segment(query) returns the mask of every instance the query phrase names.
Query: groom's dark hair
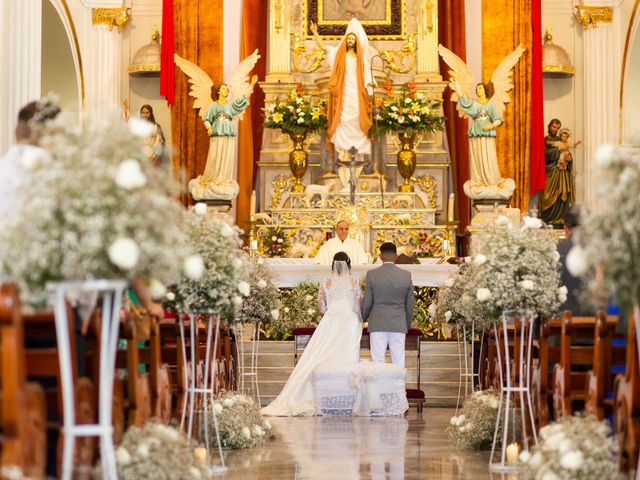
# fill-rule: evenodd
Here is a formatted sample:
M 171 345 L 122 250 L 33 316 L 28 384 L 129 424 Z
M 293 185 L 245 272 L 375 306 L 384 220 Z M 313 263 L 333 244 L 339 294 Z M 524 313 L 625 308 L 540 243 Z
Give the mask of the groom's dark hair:
M 397 249 L 394 243 L 390 242 L 385 242 L 380 245 L 380 254 L 382 255 L 389 254 L 393 255 L 397 254 Z
M 332 272 L 334 269 L 335 262 L 342 261 L 346 262 L 349 269 L 351 268 L 351 261 L 347 253 L 340 251 L 335 254 L 333 258 L 332 265 Z

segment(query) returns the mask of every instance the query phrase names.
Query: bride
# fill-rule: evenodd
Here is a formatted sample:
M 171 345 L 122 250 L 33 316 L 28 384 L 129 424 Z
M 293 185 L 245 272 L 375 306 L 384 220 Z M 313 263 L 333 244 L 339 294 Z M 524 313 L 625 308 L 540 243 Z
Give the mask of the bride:
M 360 315 L 361 291 L 358 280 L 350 275 L 351 262 L 346 252 L 337 252 L 333 258 L 331 276 L 321 284 L 318 298 L 319 308 L 324 315 L 307 346 L 280 394 L 266 407 L 262 409 L 262 414 L 270 416 L 310 416 L 316 413 L 312 380 L 313 371 L 319 365 L 328 363 L 355 364 L 359 362 L 360 341 L 362 332 Z

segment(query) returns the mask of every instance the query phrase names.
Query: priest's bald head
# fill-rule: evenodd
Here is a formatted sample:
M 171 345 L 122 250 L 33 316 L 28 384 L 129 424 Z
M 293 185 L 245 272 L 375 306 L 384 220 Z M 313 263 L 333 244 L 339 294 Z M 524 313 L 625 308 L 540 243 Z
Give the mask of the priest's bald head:
M 349 233 L 349 223 L 345 220 L 341 220 L 339 221 L 338 221 L 335 227 L 336 233 L 338 237 L 341 241 L 343 241 L 348 237 Z

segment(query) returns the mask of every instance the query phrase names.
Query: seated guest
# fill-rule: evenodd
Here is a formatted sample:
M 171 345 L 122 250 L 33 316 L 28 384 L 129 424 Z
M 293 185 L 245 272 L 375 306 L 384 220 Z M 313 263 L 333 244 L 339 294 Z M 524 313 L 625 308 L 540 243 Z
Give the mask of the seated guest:
M 569 271 L 566 265 L 566 259 L 568 253 L 574 245 L 574 238 L 572 235 L 573 230 L 580 225 L 580 211 L 578 206 L 575 205 L 566 211 L 564 218 L 564 227 L 566 239 L 558 244 L 558 250 L 560 257 L 559 261 L 561 265 L 561 285 L 567 286 L 568 292 L 566 301 L 560 309 L 572 311 L 573 316 L 591 316 L 595 314 L 593 307 L 589 305 L 585 301 L 581 299 L 582 285 L 582 279 L 578 277 L 574 277 Z
M 336 233 L 335 237 L 327 241 L 320 249 L 314 259 L 314 264 L 331 265 L 335 254 L 339 252 L 345 252 L 351 260 L 351 264 L 364 264 L 368 263 L 368 257 L 361 244 L 356 240 L 349 238 L 349 223 L 345 220 L 340 220 L 336 225 L 335 229 Z

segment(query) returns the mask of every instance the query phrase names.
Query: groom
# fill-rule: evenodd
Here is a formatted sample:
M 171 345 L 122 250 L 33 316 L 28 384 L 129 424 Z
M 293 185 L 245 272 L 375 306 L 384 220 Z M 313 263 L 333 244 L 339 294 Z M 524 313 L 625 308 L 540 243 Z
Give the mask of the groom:
M 370 345 L 372 361 L 377 362 L 384 362 L 388 345 L 393 364 L 404 366 L 405 361 L 404 354 L 406 333 L 412 322 L 414 297 L 413 290 L 413 285 L 410 272 L 398 268 L 394 263 L 397 257 L 396 245 L 387 241 L 380 246 L 380 256 L 384 265 L 366 273 L 366 288 L 362 308 L 363 321 L 368 321 L 368 329 L 370 333 Z

